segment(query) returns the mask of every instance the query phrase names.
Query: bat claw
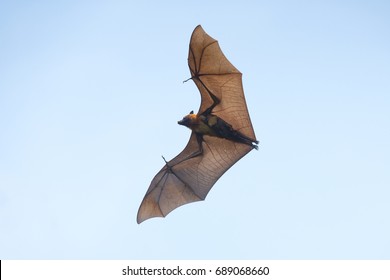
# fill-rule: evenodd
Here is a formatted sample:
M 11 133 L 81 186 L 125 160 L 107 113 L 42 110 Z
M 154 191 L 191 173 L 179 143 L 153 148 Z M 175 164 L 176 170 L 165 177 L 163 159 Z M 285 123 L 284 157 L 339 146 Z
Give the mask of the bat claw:
M 165 156 L 162 156 L 163 159 L 165 163 L 166 167 L 168 171 L 168 172 L 173 173 L 172 168 L 172 166 L 170 166 L 168 161 L 163 157 Z
M 162 156 L 163 159 L 166 164 L 168 164 L 168 161 L 164 158 L 166 157 Z
M 258 145 L 256 144 L 259 144 L 259 141 L 255 140 L 257 141 L 253 141 L 255 144 L 252 143 L 252 147 L 257 150 L 259 149 Z

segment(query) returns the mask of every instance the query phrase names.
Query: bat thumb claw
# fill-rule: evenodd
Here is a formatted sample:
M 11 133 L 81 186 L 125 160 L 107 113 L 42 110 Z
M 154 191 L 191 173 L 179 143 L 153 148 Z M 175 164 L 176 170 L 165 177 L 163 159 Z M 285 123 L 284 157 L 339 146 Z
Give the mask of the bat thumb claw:
M 183 81 L 183 83 L 184 83 L 192 79 L 192 78 L 193 77 L 189 78 Z
M 166 164 L 168 163 L 164 156 L 162 156 L 163 159 Z

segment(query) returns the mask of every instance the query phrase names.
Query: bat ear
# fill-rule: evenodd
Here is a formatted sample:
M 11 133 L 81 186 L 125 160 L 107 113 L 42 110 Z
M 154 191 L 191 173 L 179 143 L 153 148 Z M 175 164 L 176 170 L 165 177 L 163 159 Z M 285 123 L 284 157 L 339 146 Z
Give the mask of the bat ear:
M 193 109 L 189 114 L 193 114 L 194 113 Z

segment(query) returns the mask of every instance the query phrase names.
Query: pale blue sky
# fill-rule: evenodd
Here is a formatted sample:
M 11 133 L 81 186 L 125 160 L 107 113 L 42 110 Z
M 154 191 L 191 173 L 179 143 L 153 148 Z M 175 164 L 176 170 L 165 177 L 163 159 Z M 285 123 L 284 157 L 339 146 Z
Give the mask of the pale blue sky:
M 390 16 L 389 1 L 229 1 L 0 1 L 0 259 L 390 259 L 390 254 Z M 190 34 L 198 23 L 219 42 L 226 56 L 243 74 L 246 97 L 257 137 L 261 142 L 258 151 L 251 152 L 227 172 L 216 184 L 205 201 L 180 207 L 164 219 L 153 219 L 137 225 L 136 212 L 153 176 L 163 165 L 162 155 L 170 159 L 183 149 L 191 131 L 176 124 L 188 111 L 199 109 L 200 96 L 193 82 L 182 83 L 189 75 L 187 57 Z

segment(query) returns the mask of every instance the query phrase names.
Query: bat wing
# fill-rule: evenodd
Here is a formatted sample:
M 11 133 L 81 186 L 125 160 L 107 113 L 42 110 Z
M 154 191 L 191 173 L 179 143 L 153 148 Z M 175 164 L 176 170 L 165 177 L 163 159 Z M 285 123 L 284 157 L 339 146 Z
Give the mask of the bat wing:
M 242 83 L 242 73 L 230 63 L 221 50 L 217 41 L 207 34 L 199 24 L 194 30 L 190 41 L 188 63 L 192 78 L 201 93 L 201 105 L 198 114 L 202 113 L 214 103 L 209 93 L 217 97 L 220 102 L 211 112 L 221 118 L 231 125 L 238 131 L 252 139 L 256 139 L 254 131 L 251 122 L 246 103 Z
M 178 207 L 185 204 L 198 201 L 205 199 L 208 193 L 215 183 L 230 167 L 247 153 L 253 149 L 250 146 L 215 137 L 204 136 L 204 141 L 202 142 L 203 152 L 200 156 L 189 158 L 192 154 L 198 150 L 198 144 L 195 133 L 193 132 L 187 145 L 181 153 L 166 164 L 157 174 L 153 179 L 139 209 L 136 222 L 140 223 L 147 219 L 154 217 L 164 217 L 173 210 Z
M 241 158 L 253 149 L 254 147 L 221 138 L 204 135 L 200 144 L 196 134 L 193 132 L 187 145 L 182 152 L 166 164 L 153 179 L 138 211 L 137 222 L 140 223 L 147 219 L 154 217 L 164 217 L 179 206 L 196 201 L 204 200 L 210 190 L 218 179 L 233 165 Z M 192 77 L 201 94 L 201 104 L 199 112 L 203 112 L 213 104 L 212 94 L 219 99 L 219 103 L 213 108 L 212 113 L 220 117 L 233 126 L 237 130 L 249 137 L 255 139 L 255 136 L 249 116 L 242 87 L 242 75 L 226 58 L 219 47 L 218 42 L 205 33 L 201 26 L 197 26 L 194 31 L 191 38 L 188 62 Z M 199 145 L 202 145 L 202 153 L 194 157 L 190 157 L 199 150 Z

